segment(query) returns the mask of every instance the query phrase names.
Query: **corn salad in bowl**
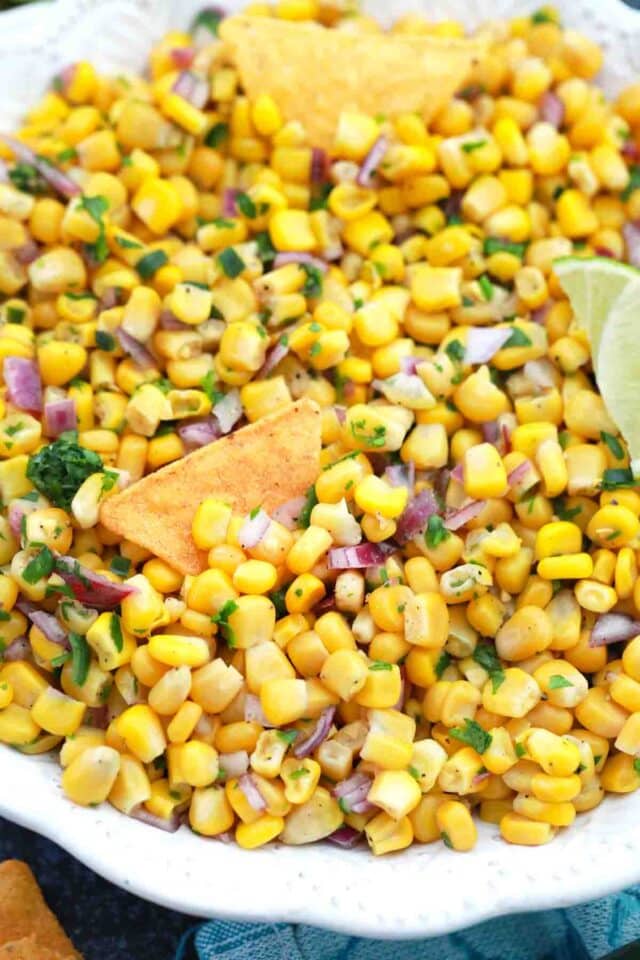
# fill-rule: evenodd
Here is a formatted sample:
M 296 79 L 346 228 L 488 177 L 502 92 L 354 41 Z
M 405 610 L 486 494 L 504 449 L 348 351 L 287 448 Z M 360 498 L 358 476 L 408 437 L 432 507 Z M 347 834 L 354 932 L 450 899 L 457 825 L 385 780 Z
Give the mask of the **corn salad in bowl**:
M 476 845 L 476 817 L 495 825 L 509 844 L 541 845 L 605 798 L 640 788 L 640 588 L 637 575 L 640 499 L 624 441 L 597 391 L 589 347 L 553 270 L 554 260 L 576 254 L 638 261 L 634 222 L 640 215 L 640 88 L 630 88 L 612 105 L 592 81 L 602 63 L 599 48 L 547 9 L 480 31 L 488 48 L 463 86 L 427 125 L 416 112 L 374 116 L 343 110 L 330 148 L 317 147 L 273 96 L 247 97 L 216 12 L 206 11 L 191 34 L 171 33 L 152 51 L 149 76 L 99 76 L 87 61 L 66 68 L 14 136 L 2 136 L 3 181 L 0 185 L 0 340 L 4 383 L 0 429 L 0 621 L 0 741 L 30 755 L 59 750 L 63 791 L 82 806 L 103 803 L 168 830 L 181 826 L 252 849 L 276 840 L 295 845 L 326 839 L 349 848 L 365 839 L 376 856 L 435 841 L 462 852 Z M 201 572 L 185 572 L 108 527 L 105 510 L 145 475 L 272 418 L 302 399 L 320 409 L 322 445 L 318 475 L 304 497 L 239 514 L 220 496 L 193 505 L 192 541 L 206 559 Z M 365 41 L 377 25 L 331 6 L 287 0 L 248 8 L 249 19 L 312 20 Z M 391 36 L 460 38 L 463 27 L 405 17 Z

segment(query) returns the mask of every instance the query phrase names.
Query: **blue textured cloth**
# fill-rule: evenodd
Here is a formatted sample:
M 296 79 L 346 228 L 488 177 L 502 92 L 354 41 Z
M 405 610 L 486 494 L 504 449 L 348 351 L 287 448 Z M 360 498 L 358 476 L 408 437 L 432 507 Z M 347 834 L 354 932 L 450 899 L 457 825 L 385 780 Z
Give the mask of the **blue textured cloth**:
M 600 960 L 614 950 L 640 938 L 640 885 L 617 895 L 567 909 L 508 916 L 488 921 L 454 934 L 420 941 L 379 941 L 346 936 L 307 926 L 280 924 L 251 924 L 212 920 L 183 940 L 175 960 L 184 960 L 192 936 L 199 960 Z

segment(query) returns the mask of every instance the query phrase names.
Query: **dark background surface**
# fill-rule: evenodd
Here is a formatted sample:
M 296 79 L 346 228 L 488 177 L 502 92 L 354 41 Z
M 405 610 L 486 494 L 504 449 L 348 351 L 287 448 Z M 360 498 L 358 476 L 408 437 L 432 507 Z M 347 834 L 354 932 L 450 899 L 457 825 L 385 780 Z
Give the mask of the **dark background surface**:
M 199 923 L 197 919 L 160 908 L 121 890 L 99 877 L 48 840 L 0 818 L 0 862 L 6 859 L 18 859 L 26 861 L 34 872 L 48 903 L 86 960 L 172 960 L 182 935 Z M 195 953 L 187 953 L 188 960 L 195 957 Z

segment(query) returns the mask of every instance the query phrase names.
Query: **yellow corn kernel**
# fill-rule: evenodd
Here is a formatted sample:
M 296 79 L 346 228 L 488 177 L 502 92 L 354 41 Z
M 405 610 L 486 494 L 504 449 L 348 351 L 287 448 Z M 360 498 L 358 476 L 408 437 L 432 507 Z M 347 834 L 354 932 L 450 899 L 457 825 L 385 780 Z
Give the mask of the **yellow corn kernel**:
M 500 456 L 493 445 L 488 443 L 482 443 L 468 449 L 464 456 L 464 486 L 467 496 L 477 499 L 483 499 L 489 497 L 502 497 L 506 492 L 508 487 L 506 470 Z
M 170 743 L 183 743 L 187 741 L 192 734 L 203 712 L 202 707 L 198 704 L 189 701 L 185 701 L 179 708 L 173 717 L 167 727 L 167 736 Z
M 189 811 L 189 823 L 194 831 L 205 836 L 214 836 L 227 831 L 233 826 L 235 818 L 234 813 L 223 788 L 211 786 L 206 788 L 193 790 Z
M 412 298 L 418 308 L 431 313 L 448 309 L 459 306 L 462 301 L 461 288 L 462 270 L 458 267 L 434 267 L 426 265 L 419 265 L 412 269 L 410 284 Z
M 473 848 L 477 840 L 477 831 L 469 810 L 463 803 L 453 800 L 445 800 L 436 810 L 436 822 L 445 845 L 457 851 L 465 852 Z
M 163 728 L 157 716 L 151 708 L 145 704 L 137 704 L 126 709 L 119 717 L 117 721 L 117 731 L 124 739 L 130 752 L 144 763 L 149 763 L 162 754 L 166 747 L 166 740 Z
M 43 729 L 60 736 L 68 736 L 74 733 L 82 723 L 87 704 L 75 700 L 58 691 L 51 687 L 47 687 L 39 696 L 33 705 L 31 712 L 33 720 Z
M 528 846 L 535 846 L 547 843 L 554 837 L 555 831 L 552 825 L 547 822 L 533 820 L 514 812 L 505 814 L 500 821 L 500 831 L 503 838 L 509 843 Z

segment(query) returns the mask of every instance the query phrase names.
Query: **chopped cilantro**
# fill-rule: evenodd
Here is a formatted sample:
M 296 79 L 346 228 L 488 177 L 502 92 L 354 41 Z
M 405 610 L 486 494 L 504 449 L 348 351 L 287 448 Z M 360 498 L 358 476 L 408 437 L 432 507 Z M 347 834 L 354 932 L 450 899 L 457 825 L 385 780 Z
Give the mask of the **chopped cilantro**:
M 114 612 L 111 615 L 109 630 L 110 630 L 110 635 L 113 641 L 115 647 L 118 652 L 122 652 L 123 648 L 123 636 L 119 617 Z
M 632 165 L 629 172 L 630 176 L 629 182 L 621 194 L 621 198 L 624 202 L 628 201 L 631 195 L 635 190 L 640 188 L 640 165 Z
M 290 779 L 296 780 L 302 777 L 310 774 L 310 771 L 304 767 L 300 767 L 289 774 Z
M 452 659 L 449 653 L 442 651 L 439 657 L 435 667 L 435 673 L 438 679 L 440 679 L 445 671 L 451 663 Z
M 50 660 L 51 666 L 57 669 L 63 666 L 67 661 L 71 659 L 72 654 L 68 651 L 66 651 Z
M 471 153 L 485 146 L 487 143 L 486 139 L 482 139 L 478 140 L 472 140 L 461 143 L 461 149 L 466 153 Z
M 218 613 L 211 617 L 212 622 L 218 624 L 228 646 L 232 649 L 236 647 L 236 640 L 234 632 L 228 622 L 228 618 L 239 608 L 236 600 L 230 599 L 223 604 Z
M 561 675 L 552 675 L 549 680 L 548 686 L 550 690 L 554 690 L 568 687 L 572 687 L 575 685 L 565 677 Z
M 633 762 L 633 766 L 634 770 L 639 777 L 640 775 L 640 758 L 635 757 Z
M 23 323 L 25 316 L 25 310 L 14 306 L 6 306 L 6 317 L 8 323 L 17 324 Z
M 371 671 L 391 671 L 393 666 L 390 662 L 378 660 L 371 662 L 369 669 Z
M 526 750 L 523 744 L 519 742 L 516 742 L 515 747 L 515 752 L 517 757 L 520 758 L 524 757 L 526 754 Z
M 192 22 L 190 30 L 193 34 L 199 28 L 203 28 L 207 30 L 214 36 L 218 35 L 219 26 L 225 15 L 215 8 L 206 8 L 199 12 Z
M 88 476 L 103 469 L 102 459 L 96 453 L 81 447 L 76 443 L 62 437 L 30 456 L 27 468 L 27 475 L 38 491 L 50 499 L 56 506 L 69 511 L 74 495 Z
M 428 548 L 435 549 L 441 543 L 448 539 L 450 535 L 449 531 L 447 530 L 441 517 L 437 515 L 432 515 L 428 520 L 425 535 L 425 541 Z
M 465 718 L 465 727 L 454 727 L 449 730 L 450 735 L 456 739 L 472 747 L 477 753 L 482 754 L 486 751 L 491 744 L 492 740 L 492 735 L 483 729 L 480 724 L 473 720 Z
M 210 369 L 200 381 L 200 385 L 214 407 L 223 397 L 223 393 L 215 387 L 216 381 L 214 372 Z
M 103 263 L 107 258 L 109 254 L 109 250 L 106 238 L 105 227 L 103 217 L 109 207 L 109 203 L 106 197 L 100 195 L 88 197 L 83 195 L 80 199 L 78 204 L 79 208 L 85 211 L 98 226 L 98 236 L 95 242 L 86 245 L 91 250 L 91 254 L 98 264 Z
M 168 257 L 165 251 L 159 249 L 152 251 L 145 255 L 136 263 L 135 267 L 142 280 L 147 280 L 153 277 L 159 268 L 168 263 Z
M 225 275 L 231 278 L 235 278 L 241 274 L 245 268 L 245 263 L 232 247 L 228 247 L 220 252 L 218 256 L 218 261 Z
M 128 576 L 131 566 L 131 562 L 128 558 L 117 555 L 112 558 L 110 565 L 110 570 L 117 575 L 124 577 Z
M 48 186 L 45 179 L 37 169 L 30 164 L 20 162 L 15 164 L 13 168 L 9 170 L 8 175 L 14 187 L 20 191 L 32 194 L 42 194 L 48 192 Z
M 494 694 L 505 680 L 505 674 L 501 663 L 497 656 L 494 648 L 487 644 L 480 644 L 475 649 L 472 655 L 473 659 L 482 667 L 486 670 L 492 682 L 492 687 Z
M 322 274 L 319 268 L 312 264 L 302 263 L 301 266 L 306 275 L 306 279 L 301 292 L 307 298 L 316 298 L 321 296 L 323 287 L 322 282 Z
M 227 140 L 229 136 L 229 127 L 227 123 L 219 122 L 214 125 L 205 136 L 204 141 L 205 145 L 212 148 L 218 148 L 223 142 Z
M 532 342 L 529 336 L 526 334 L 520 328 L 512 327 L 512 332 L 508 340 L 503 345 L 502 349 L 506 349 L 512 347 L 522 347 L 531 346 Z
M 6 621 L 10 620 L 10 616 L 11 616 L 9 612 L 3 609 L 0 609 L 0 621 Z
M 354 439 L 358 440 L 373 448 L 379 448 L 384 446 L 386 441 L 386 427 L 382 425 L 375 426 L 370 434 L 365 432 L 365 419 L 351 422 L 351 432 Z
M 553 23 L 554 19 L 550 12 L 549 12 L 542 7 L 531 15 L 531 23 L 535 25 L 546 23 Z
M 518 257 L 520 260 L 525 255 L 526 243 L 519 243 L 501 239 L 496 237 L 487 237 L 484 242 L 483 247 L 483 252 L 485 256 L 490 256 L 496 253 L 502 252 L 506 252 Z
M 116 346 L 116 341 L 114 336 L 109 332 L 102 330 L 96 330 L 95 337 L 96 347 L 101 350 L 110 352 L 115 350 Z
M 560 520 L 569 521 L 582 512 L 582 507 L 578 505 L 572 508 L 568 508 L 564 499 L 562 498 L 557 498 L 552 501 L 555 514 L 557 515 Z
M 125 236 L 121 236 L 117 235 L 115 238 L 115 241 L 118 246 L 123 249 L 143 249 L 143 244 L 136 240 L 133 240 Z
M 442 830 L 440 835 L 443 842 L 448 849 L 453 849 L 453 844 L 450 838 L 448 833 Z
M 312 357 L 316 356 L 322 352 L 322 345 L 317 341 L 310 346 L 309 351 L 309 355 Z
M 407 768 L 407 772 L 417 781 L 421 780 L 422 775 L 420 771 L 413 765 L 409 765 Z
M 45 545 L 39 552 L 25 567 L 22 573 L 23 579 L 30 584 L 35 584 L 41 579 L 48 576 L 53 572 L 54 566 L 54 557 L 50 549 Z
M 106 493 L 111 491 L 118 481 L 119 475 L 116 471 L 108 470 L 104 470 L 101 486 L 101 493 Z
M 613 490 L 621 488 L 635 487 L 637 483 L 630 468 L 611 468 L 604 471 L 601 484 L 601 490 Z
M 236 206 L 244 216 L 250 219 L 255 219 L 257 215 L 257 209 L 255 204 L 251 198 L 247 193 L 242 192 L 236 195 Z
M 288 730 L 278 730 L 277 733 L 278 738 L 288 745 L 290 745 L 294 742 L 298 735 L 298 731 L 294 729 Z
M 460 340 L 454 339 L 449 342 L 445 348 L 445 353 L 448 355 L 452 362 L 457 362 L 461 363 L 464 361 L 465 353 L 465 349 Z
M 484 274 L 478 278 L 478 285 L 485 300 L 490 302 L 493 298 L 494 292 L 494 287 L 488 275 Z
M 277 620 L 285 616 L 288 614 L 285 598 L 286 594 L 286 587 L 270 592 L 268 596 L 275 608 Z
M 72 682 L 78 686 L 83 686 L 87 679 L 89 670 L 90 660 L 90 650 L 85 637 L 74 632 L 70 632 L 68 636 L 72 652 Z
M 624 450 L 622 445 L 616 436 L 605 431 L 600 431 L 600 438 L 607 446 L 614 458 L 620 460 L 624 459 Z
M 235 225 L 234 221 L 224 217 L 217 217 L 211 221 L 216 228 L 221 229 L 226 229 L 233 228 Z
M 333 187 L 333 183 L 328 182 L 321 185 L 311 197 L 309 207 L 310 212 L 328 208 L 328 199 Z
M 305 503 L 298 516 L 297 522 L 299 527 L 305 529 L 309 527 L 311 522 L 311 514 L 318 501 L 315 486 L 314 484 L 307 489 Z

